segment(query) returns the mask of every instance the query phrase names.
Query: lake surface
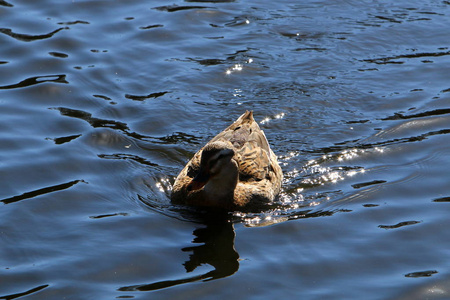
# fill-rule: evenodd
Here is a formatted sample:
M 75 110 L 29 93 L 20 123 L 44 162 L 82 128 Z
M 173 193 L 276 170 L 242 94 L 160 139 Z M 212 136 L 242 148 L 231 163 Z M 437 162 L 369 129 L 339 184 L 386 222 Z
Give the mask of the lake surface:
M 155 1 L 114 1 L 0 0 L 0 299 L 212 299 L 276 299 L 450 299 L 450 29 L 450 1 L 245 1 L 241 0 Z M 222 215 L 171 205 L 169 197 L 174 178 L 194 153 L 205 143 L 247 110 L 253 110 L 284 170 L 283 192 L 272 208 L 259 212 Z

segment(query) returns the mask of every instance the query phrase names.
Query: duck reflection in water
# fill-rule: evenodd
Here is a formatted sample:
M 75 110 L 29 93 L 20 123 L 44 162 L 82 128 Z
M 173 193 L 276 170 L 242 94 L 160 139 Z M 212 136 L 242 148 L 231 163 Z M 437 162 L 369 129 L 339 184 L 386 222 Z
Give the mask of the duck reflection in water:
M 186 283 L 198 281 L 208 281 L 222 278 L 230 276 L 237 272 L 239 268 L 239 256 L 234 247 L 235 234 L 233 224 L 229 218 L 220 216 L 218 219 L 204 222 L 206 227 L 195 229 L 193 233 L 195 237 L 193 243 L 202 245 L 197 245 L 180 249 L 184 252 L 192 252 L 189 256 L 189 260 L 182 264 L 188 273 L 193 271 L 198 267 L 205 264 L 211 265 L 214 269 L 204 274 L 178 279 L 161 281 L 152 283 L 135 285 L 122 287 L 117 290 L 122 291 L 150 291 L 162 289 Z

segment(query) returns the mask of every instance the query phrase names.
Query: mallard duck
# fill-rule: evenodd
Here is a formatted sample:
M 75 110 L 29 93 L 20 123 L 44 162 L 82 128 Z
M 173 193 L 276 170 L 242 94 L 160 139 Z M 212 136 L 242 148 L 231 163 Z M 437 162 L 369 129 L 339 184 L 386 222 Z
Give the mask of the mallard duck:
M 236 210 L 257 207 L 271 203 L 280 192 L 283 175 L 276 156 L 270 148 L 266 136 L 254 120 L 252 111 L 247 111 L 230 126 L 216 136 L 197 152 L 178 175 L 173 186 L 171 198 L 173 203 L 178 204 L 222 208 L 228 210 Z

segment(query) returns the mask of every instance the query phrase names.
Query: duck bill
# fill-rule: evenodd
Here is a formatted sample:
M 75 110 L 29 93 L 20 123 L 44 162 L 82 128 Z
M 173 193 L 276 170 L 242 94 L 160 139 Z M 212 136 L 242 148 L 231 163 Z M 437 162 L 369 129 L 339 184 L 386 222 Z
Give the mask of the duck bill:
M 189 191 L 194 190 L 198 190 L 204 187 L 208 181 L 209 179 L 209 174 L 201 172 L 195 176 L 190 183 L 189 182 L 188 189 Z

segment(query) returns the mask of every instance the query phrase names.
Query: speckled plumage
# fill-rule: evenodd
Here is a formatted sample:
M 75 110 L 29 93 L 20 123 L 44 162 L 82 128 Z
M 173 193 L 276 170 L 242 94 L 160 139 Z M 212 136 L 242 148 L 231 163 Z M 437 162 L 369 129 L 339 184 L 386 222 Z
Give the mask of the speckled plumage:
M 173 186 L 172 199 L 173 203 L 200 206 L 219 207 L 230 210 L 237 210 L 244 208 L 259 207 L 274 200 L 280 191 L 282 179 L 282 172 L 275 155 L 271 149 L 263 132 L 255 121 L 251 111 L 247 111 L 232 124 L 209 142 L 194 155 L 177 177 Z M 211 183 L 207 182 L 205 186 L 199 189 L 192 190 L 190 186 L 199 173 L 209 174 L 212 162 L 210 162 L 211 157 L 216 157 L 225 151 L 230 151 L 225 149 L 232 149 L 234 153 L 229 159 L 225 158 L 223 163 L 231 170 L 217 175 L 211 175 Z M 216 194 L 213 186 L 213 181 L 218 192 Z M 225 177 L 234 175 L 235 179 Z M 237 166 L 236 173 L 233 169 Z M 221 183 L 223 180 L 223 188 Z

